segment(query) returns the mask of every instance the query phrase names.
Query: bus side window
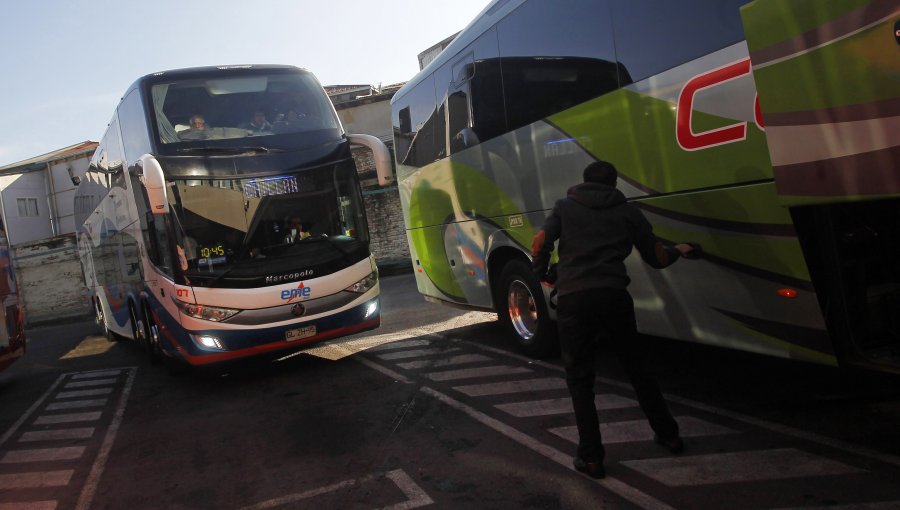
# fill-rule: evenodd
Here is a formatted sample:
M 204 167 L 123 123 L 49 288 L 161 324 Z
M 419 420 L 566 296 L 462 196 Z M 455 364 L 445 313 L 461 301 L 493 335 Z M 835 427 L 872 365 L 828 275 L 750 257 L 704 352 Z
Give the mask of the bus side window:
M 156 249 L 151 252 L 151 259 L 159 269 L 161 269 L 165 275 L 173 276 L 172 252 L 172 245 L 168 233 L 167 224 L 169 221 L 169 214 L 164 215 L 156 215 L 152 224 L 153 230 L 151 234 L 155 238 L 155 243 L 151 243 L 151 246 L 155 244 Z M 155 260 L 152 259 L 155 255 Z
M 625 74 L 617 63 L 607 0 L 556 0 L 552 2 L 526 2 L 498 24 L 497 29 L 508 126 L 510 130 L 522 127 L 617 89 L 620 85 L 618 76 Z

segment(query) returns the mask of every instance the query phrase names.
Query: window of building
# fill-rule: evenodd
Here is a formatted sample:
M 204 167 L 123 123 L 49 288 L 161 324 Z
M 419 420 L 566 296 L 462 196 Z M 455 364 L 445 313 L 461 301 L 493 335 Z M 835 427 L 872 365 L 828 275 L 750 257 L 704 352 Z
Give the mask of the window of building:
M 19 217 L 38 217 L 39 215 L 37 200 L 36 198 L 17 198 L 17 204 Z

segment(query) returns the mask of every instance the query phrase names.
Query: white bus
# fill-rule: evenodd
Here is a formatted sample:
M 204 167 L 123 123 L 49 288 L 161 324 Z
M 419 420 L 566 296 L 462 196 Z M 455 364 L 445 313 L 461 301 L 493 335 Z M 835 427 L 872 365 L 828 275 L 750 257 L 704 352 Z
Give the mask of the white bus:
M 898 156 L 900 138 L 890 126 L 898 105 L 897 68 L 882 58 L 898 49 L 891 31 L 898 11 L 894 3 L 877 1 L 621 0 L 494 0 L 440 55 L 396 93 L 391 102 L 398 182 L 418 288 L 429 300 L 481 310 L 495 310 L 523 351 L 539 357 L 556 346 L 553 302 L 530 270 L 530 242 L 557 200 L 582 179 L 583 168 L 597 160 L 611 161 L 619 171 L 618 187 L 631 203 L 642 209 L 660 238 L 701 243 L 704 260 L 659 271 L 649 269 L 635 254 L 626 261 L 642 333 L 828 365 L 849 364 L 900 372 L 900 264 L 896 255 L 900 242 Z
M 355 165 L 350 152 L 351 142 L 374 150 L 379 179 L 385 183 L 391 167 L 387 148 L 375 137 L 345 134 L 328 96 L 311 72 L 288 66 L 227 66 L 158 72 L 137 80 L 125 93 L 79 187 L 75 201 L 79 248 L 84 273 L 98 322 L 110 339 L 122 337 L 140 341 L 153 361 L 164 359 L 172 369 L 215 364 L 261 354 L 291 350 L 307 344 L 379 327 L 380 323 L 378 272 L 369 248 L 369 234 Z

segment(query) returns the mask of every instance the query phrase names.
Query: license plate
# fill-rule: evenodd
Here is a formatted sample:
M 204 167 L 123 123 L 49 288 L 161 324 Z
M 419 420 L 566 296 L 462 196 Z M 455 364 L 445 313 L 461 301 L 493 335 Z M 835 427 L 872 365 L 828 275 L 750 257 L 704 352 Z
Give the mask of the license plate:
M 285 333 L 285 341 L 292 341 L 305 338 L 311 337 L 316 335 L 316 326 L 314 325 L 304 327 L 295 329 L 287 330 Z

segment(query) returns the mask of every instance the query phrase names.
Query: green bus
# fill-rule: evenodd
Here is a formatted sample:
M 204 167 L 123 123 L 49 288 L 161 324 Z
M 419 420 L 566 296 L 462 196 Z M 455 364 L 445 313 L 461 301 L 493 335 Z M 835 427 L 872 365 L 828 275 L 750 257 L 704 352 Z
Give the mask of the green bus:
M 898 166 L 900 93 L 895 34 L 896 3 L 877 0 L 682 0 L 495 0 L 433 61 L 392 98 L 392 110 L 398 182 L 418 289 L 428 300 L 480 310 L 495 310 L 526 354 L 541 357 L 555 345 L 554 311 L 549 289 L 530 274 L 530 241 L 557 199 L 581 179 L 583 167 L 596 160 L 611 161 L 620 171 L 619 189 L 645 213 L 661 239 L 699 242 L 705 259 L 655 272 L 633 254 L 627 262 L 641 333 L 829 365 L 850 364 L 900 371 L 900 239 Z

